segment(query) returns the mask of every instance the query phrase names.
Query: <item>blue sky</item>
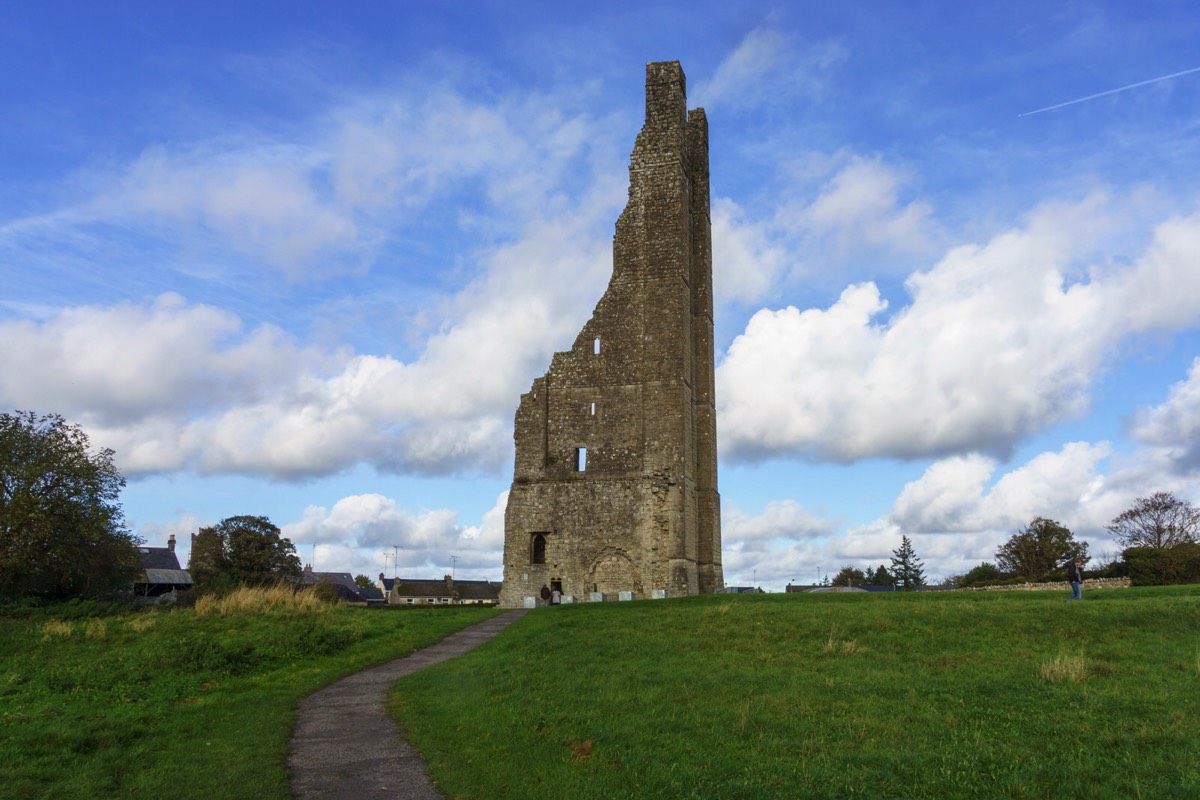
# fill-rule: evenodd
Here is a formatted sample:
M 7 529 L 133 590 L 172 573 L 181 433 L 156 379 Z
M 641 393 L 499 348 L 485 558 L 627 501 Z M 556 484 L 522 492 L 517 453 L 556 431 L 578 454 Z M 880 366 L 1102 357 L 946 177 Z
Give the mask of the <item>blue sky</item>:
M 504 501 L 512 470 L 512 419 L 518 398 L 587 320 L 610 275 L 612 230 L 626 196 L 628 157 L 642 121 L 645 62 L 679 59 L 688 77 L 689 106 L 706 108 L 710 126 L 716 304 L 718 417 L 726 581 L 772 588 L 885 562 L 908 534 L 933 578 L 964 572 L 1038 515 L 1062 521 L 1100 556 L 1117 551 L 1103 526 L 1137 497 L 1164 490 L 1200 502 L 1200 70 L 1200 19 L 1187 2 L 1093 3 L 607 3 L 578 8 L 559 3 L 61 3 L 7 3 L 0 49 L 0 408 L 62 413 L 115 453 L 128 482 L 122 501 L 133 530 L 158 545 L 231 515 L 267 514 L 319 570 L 435 576 L 500 579 Z

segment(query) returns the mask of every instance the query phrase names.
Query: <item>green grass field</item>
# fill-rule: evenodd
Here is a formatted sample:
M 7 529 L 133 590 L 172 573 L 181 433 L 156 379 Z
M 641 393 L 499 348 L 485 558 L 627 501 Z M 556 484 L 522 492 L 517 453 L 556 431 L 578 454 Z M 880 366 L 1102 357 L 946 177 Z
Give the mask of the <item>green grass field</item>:
M 391 710 L 427 757 L 436 783 L 451 798 L 638 798 L 1200 798 L 1200 587 L 1090 591 L 1082 604 L 1063 602 L 1064 593 L 1037 592 L 716 596 L 675 600 L 564 606 L 533 611 L 497 639 L 461 658 L 403 679 L 390 697 Z
M 496 612 L 487 609 L 377 610 L 343 607 L 289 608 L 202 614 L 190 609 L 94 615 L 87 604 L 0 618 L 0 798 L 198 798 L 289 798 L 286 758 L 297 700 L 341 676 L 404 655 Z
M 475 652 L 402 680 L 390 699 L 409 736 L 427 756 L 436 782 L 452 798 L 688 798 L 955 797 L 1200 798 L 1200 587 L 1090 591 L 1082 604 L 1065 603 L 1057 593 L 724 596 L 538 609 Z M 199 614 L 190 610 L 95 615 L 87 605 L 0 619 L 0 798 L 288 798 L 286 755 L 296 701 L 343 674 L 408 653 L 495 612 L 474 609 L 378 610 L 321 607 Z

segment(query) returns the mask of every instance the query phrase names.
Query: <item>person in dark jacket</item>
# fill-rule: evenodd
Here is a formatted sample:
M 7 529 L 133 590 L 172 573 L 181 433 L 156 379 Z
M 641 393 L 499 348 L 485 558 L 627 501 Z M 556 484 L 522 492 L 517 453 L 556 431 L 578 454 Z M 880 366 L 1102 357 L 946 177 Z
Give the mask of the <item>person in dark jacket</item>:
M 1067 574 L 1072 590 L 1072 595 L 1066 599 L 1070 600 L 1081 600 L 1081 583 L 1083 578 L 1082 573 L 1082 559 L 1076 559 L 1072 564 L 1068 566 Z

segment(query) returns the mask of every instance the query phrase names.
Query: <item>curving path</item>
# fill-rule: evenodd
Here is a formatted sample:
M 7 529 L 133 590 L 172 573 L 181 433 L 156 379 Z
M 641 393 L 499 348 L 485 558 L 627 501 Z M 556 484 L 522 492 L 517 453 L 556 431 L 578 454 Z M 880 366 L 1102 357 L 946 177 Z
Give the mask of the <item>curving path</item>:
M 305 698 L 299 705 L 288 762 L 292 795 L 299 800 L 358 800 L 362 798 L 405 798 L 409 800 L 444 800 L 429 780 L 422 757 L 406 742 L 383 708 L 387 691 L 398 678 L 465 653 L 498 634 L 526 612 L 516 609 L 471 626 L 409 656 L 351 675 Z

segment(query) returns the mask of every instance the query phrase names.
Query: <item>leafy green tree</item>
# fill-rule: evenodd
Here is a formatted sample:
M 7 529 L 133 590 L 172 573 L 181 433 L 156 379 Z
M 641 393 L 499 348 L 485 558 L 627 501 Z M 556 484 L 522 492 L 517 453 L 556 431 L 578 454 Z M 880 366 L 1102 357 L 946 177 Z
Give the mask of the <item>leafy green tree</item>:
M 1004 578 L 1004 574 L 993 564 L 986 561 L 969 570 L 957 580 L 957 584 L 962 587 L 982 586 L 998 582 Z
M 359 574 L 354 577 L 354 582 L 357 587 L 361 589 L 364 588 L 372 588 L 375 584 L 369 577 L 364 574 Z
M 1076 541 L 1071 531 L 1055 521 L 1039 517 L 1015 534 L 994 552 L 1000 569 L 1031 581 L 1044 581 L 1053 579 L 1069 563 L 1079 558 L 1086 563 L 1088 559 L 1088 543 Z
M 189 566 L 194 581 L 199 588 L 213 588 L 222 584 L 243 585 L 264 585 L 284 581 L 299 580 L 302 566 L 293 544 L 289 539 L 282 537 L 280 529 L 263 516 L 234 516 L 223 520 L 213 527 L 203 528 L 194 536 Z
M 832 580 L 832 586 L 850 586 L 861 585 L 867 583 L 867 576 L 862 570 L 851 566 L 844 566 Z
M 0 597 L 13 598 L 29 595 L 53 598 L 96 595 L 130 586 L 140 566 L 136 546 L 141 541 L 127 530 L 118 500 L 125 482 L 115 465 L 111 448 L 92 452 L 86 432 L 57 415 L 18 411 L 13 414 L 0 414 Z
M 918 559 L 911 541 L 907 536 L 902 536 L 901 547 L 893 551 L 893 557 L 891 561 L 891 572 L 896 583 L 900 584 L 904 591 L 911 591 L 924 584 L 925 580 L 923 569 L 923 562 Z
M 1123 547 L 1144 547 L 1164 549 L 1196 541 L 1200 533 L 1200 510 L 1187 501 L 1182 500 L 1167 492 L 1158 492 L 1151 496 L 1136 498 L 1133 506 L 1114 518 L 1107 529 L 1115 534 Z
M 876 570 L 869 576 L 869 583 L 872 585 L 881 586 L 892 585 L 894 582 L 893 578 L 884 565 L 880 564 Z

